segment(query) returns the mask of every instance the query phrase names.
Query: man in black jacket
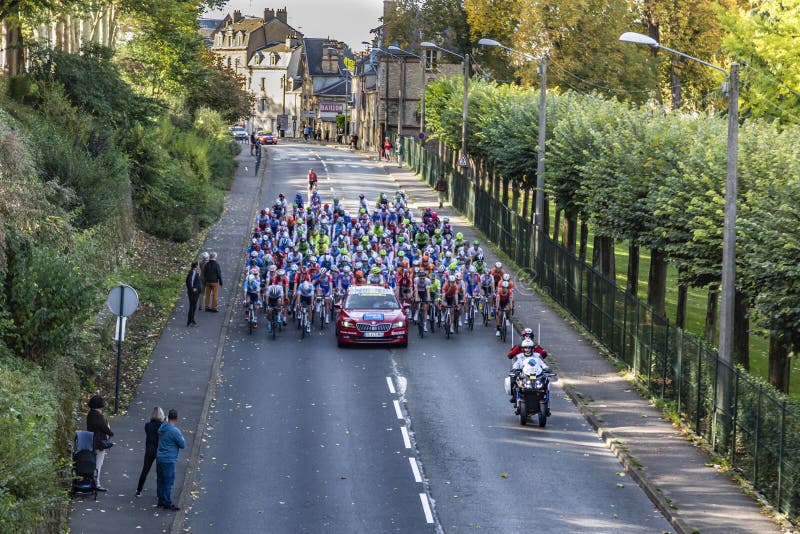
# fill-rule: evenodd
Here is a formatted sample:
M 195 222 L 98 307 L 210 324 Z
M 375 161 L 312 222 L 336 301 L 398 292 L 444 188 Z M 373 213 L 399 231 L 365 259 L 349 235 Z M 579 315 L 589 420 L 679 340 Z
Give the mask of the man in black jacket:
M 219 289 L 222 285 L 221 268 L 217 261 L 217 252 L 212 252 L 208 261 L 204 267 L 203 275 L 205 286 L 204 306 L 206 311 L 217 312 L 218 302 L 218 293 Z
M 195 318 L 195 313 L 202 288 L 198 266 L 196 261 L 192 262 L 190 270 L 185 281 L 189 303 L 187 326 L 196 325 Z

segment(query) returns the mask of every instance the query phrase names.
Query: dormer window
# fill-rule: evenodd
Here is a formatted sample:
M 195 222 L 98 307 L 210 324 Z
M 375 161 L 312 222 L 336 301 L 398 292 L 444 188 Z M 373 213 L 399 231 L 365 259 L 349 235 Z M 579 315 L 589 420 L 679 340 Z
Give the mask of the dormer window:
M 436 64 L 438 57 L 438 50 L 426 49 L 425 52 L 425 70 L 432 70 L 436 68 Z
M 275 52 L 269 54 L 269 65 L 276 65 L 278 62 L 280 58 L 279 54 Z

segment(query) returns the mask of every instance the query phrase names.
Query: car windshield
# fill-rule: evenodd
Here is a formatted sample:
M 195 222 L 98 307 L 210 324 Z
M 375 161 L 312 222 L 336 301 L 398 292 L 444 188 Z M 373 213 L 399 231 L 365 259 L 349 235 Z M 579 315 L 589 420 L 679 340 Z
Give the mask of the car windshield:
M 376 293 L 374 294 L 352 294 L 348 296 L 345 306 L 346 309 L 357 310 L 394 310 L 399 309 L 399 305 L 393 295 Z

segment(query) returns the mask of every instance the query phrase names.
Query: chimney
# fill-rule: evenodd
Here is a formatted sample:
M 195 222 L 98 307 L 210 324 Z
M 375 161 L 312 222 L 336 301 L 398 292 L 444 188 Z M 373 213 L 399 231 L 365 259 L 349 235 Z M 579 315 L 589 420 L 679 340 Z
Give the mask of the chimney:
M 336 41 L 323 41 L 322 58 L 322 69 L 323 73 L 339 73 L 339 60 L 341 52 L 341 45 Z
M 268 8 L 264 10 L 264 16 L 263 21 L 266 23 L 274 19 L 275 17 L 275 13 L 273 9 Z
M 297 33 L 293 31 L 287 35 L 285 42 L 286 47 L 290 49 L 294 48 L 299 45 Z
M 236 22 L 237 22 L 242 19 L 242 15 L 240 10 L 235 10 L 233 13 L 233 21 Z
M 286 7 L 277 10 L 276 17 L 277 19 L 285 24 L 287 24 L 288 15 Z

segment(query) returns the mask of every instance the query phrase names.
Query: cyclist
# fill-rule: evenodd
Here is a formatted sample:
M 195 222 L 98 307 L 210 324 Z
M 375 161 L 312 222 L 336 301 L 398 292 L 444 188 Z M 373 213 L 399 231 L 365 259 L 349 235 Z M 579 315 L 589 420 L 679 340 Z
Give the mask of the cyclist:
M 307 332 L 310 332 L 310 327 L 313 322 L 313 318 L 314 310 L 312 304 L 312 300 L 315 288 L 314 287 L 310 280 L 304 278 L 300 282 L 297 287 L 294 306 L 297 313 L 300 313 L 301 308 L 306 310 L 308 319 L 306 326 Z
M 318 177 L 314 169 L 312 167 L 308 172 L 308 186 L 309 190 L 316 189 L 317 187 Z
M 414 291 L 416 295 L 417 308 L 414 317 L 414 321 L 423 320 L 423 330 L 427 333 L 427 321 L 429 306 L 431 299 L 431 281 L 424 269 L 419 269 L 417 273 L 417 277 L 414 281 Z
M 513 290 L 510 286 L 510 282 L 506 280 L 503 280 L 497 290 L 496 296 L 497 306 L 497 313 L 496 311 L 497 322 L 496 337 L 500 337 L 501 324 L 503 319 L 502 311 L 508 309 L 509 313 L 513 314 Z
M 249 318 L 249 310 L 251 304 L 257 309 L 259 304 L 259 299 L 260 285 L 258 277 L 252 273 L 247 276 L 243 286 L 243 290 L 244 314 L 245 318 Z M 255 328 L 257 325 L 257 314 L 253 324 Z
M 480 277 L 475 266 L 470 266 L 466 280 L 465 295 L 465 309 L 472 314 L 471 309 L 472 299 L 480 295 Z
M 396 278 L 396 282 L 397 294 L 401 303 L 407 302 L 411 302 L 413 295 L 413 280 L 408 268 L 407 261 L 404 260 L 404 264 L 400 268 Z
M 379 285 L 384 286 L 385 282 L 383 277 L 381 273 L 381 268 L 376 265 L 371 268 L 370 273 L 366 278 L 366 284 L 371 285 Z
M 267 324 L 268 332 L 272 333 L 272 319 L 274 313 L 278 313 L 277 321 L 281 321 L 280 307 L 283 302 L 285 294 L 284 290 L 284 286 L 279 277 L 275 276 L 270 282 L 266 292 L 267 302 Z
M 313 283 L 316 289 L 316 295 L 323 297 L 323 308 L 322 312 L 325 323 L 329 323 L 330 317 L 331 294 L 332 282 L 332 278 L 325 267 L 319 269 L 319 273 L 315 278 Z
M 454 331 L 454 323 L 458 308 L 459 288 L 455 274 L 448 275 L 447 279 L 442 288 L 443 303 L 440 307 L 453 308 L 453 319 L 449 326 L 451 335 Z

